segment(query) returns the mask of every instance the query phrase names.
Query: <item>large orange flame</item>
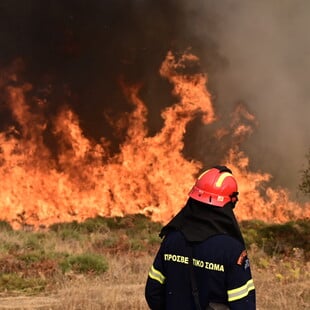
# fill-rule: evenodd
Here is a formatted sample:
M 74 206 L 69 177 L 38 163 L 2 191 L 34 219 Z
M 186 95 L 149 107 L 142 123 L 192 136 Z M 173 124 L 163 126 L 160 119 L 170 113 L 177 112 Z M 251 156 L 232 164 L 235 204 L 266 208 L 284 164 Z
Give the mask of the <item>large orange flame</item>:
M 178 59 L 169 51 L 160 69 L 160 74 L 173 85 L 173 94 L 178 101 L 161 112 L 164 123 L 162 128 L 155 136 L 149 136 L 146 124 L 148 109 L 139 97 L 140 86 L 127 86 L 123 83 L 123 89 L 128 99 L 134 106 L 134 110 L 126 121 L 126 136 L 118 154 L 110 155 L 109 142 L 104 136 L 99 144 L 84 136 L 78 117 L 70 108 L 65 106 L 53 121 L 53 132 L 58 142 L 58 152 L 56 158 L 44 143 L 43 135 L 46 128 L 46 121 L 40 111 L 44 109 L 44 102 L 37 102 L 38 107 L 34 113 L 27 101 L 27 92 L 32 88 L 28 84 L 21 86 L 8 86 L 2 78 L 0 86 L 7 94 L 6 98 L 19 129 L 12 127 L 5 132 L 0 133 L 0 173 L 2 181 L 0 196 L 1 219 L 10 222 L 14 228 L 29 226 L 37 228 L 55 223 L 77 220 L 82 221 L 89 217 L 102 216 L 120 216 L 139 213 L 146 214 L 156 221 L 166 222 L 184 205 L 189 191 L 202 167 L 202 163 L 185 159 L 182 153 L 184 146 L 183 141 L 187 124 L 199 114 L 206 125 L 216 122 L 215 112 L 206 85 L 207 79 L 204 74 L 198 73 L 189 75 L 183 72 L 187 65 L 197 63 L 199 58 L 187 52 Z M 242 137 L 251 133 L 255 119 L 242 105 L 238 105 L 231 121 L 231 128 L 218 130 L 214 135 L 220 144 L 227 135 L 231 135 L 230 139 L 237 141 L 226 155 L 226 161 L 222 163 L 231 167 L 239 183 L 240 201 L 236 210 L 239 219 L 258 219 L 281 222 L 301 217 L 309 217 L 309 205 L 302 206 L 290 201 L 287 192 L 283 189 L 277 190 L 267 186 L 271 177 L 268 173 L 253 172 L 249 171 L 249 159 L 238 147 Z M 123 121 L 118 121 L 115 126 L 124 126 Z

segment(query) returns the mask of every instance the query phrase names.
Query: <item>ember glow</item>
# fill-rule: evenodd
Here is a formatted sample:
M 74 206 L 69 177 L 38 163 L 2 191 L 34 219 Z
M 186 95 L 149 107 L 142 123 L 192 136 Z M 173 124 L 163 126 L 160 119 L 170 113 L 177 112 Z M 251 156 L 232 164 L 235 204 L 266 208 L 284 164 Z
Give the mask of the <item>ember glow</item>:
M 51 151 L 44 142 L 44 133 L 47 127 L 47 122 L 44 117 L 46 102 L 37 100 L 35 109 L 29 104 L 27 94 L 34 85 L 7 83 L 5 79 L 12 79 L 12 72 L 3 75 L 0 81 L 1 92 L 18 126 L 11 127 L 0 134 L 0 171 L 2 182 L 0 197 L 1 219 L 7 221 L 16 229 L 26 226 L 37 228 L 61 222 L 80 221 L 97 216 L 121 216 L 140 213 L 148 216 L 155 221 L 166 222 L 182 207 L 187 199 L 187 195 L 197 176 L 204 167 L 203 163 L 185 158 L 182 153 L 187 124 L 199 115 L 206 126 L 217 121 L 210 94 L 206 88 L 207 76 L 201 73 L 185 74 L 183 69 L 187 66 L 198 63 L 199 59 L 188 51 L 178 59 L 169 51 L 161 66 L 159 74 L 170 82 L 173 87 L 174 104 L 161 112 L 161 116 L 164 121 L 162 129 L 151 137 L 146 126 L 148 115 L 146 106 L 139 96 L 140 86 L 121 83 L 123 92 L 135 109 L 114 124 L 116 130 L 127 133 L 117 154 L 110 152 L 110 142 L 103 134 L 99 144 L 85 136 L 81 127 L 79 118 L 69 106 L 64 106 L 52 121 L 52 132 L 57 142 L 57 153 Z M 309 205 L 303 206 L 289 200 L 287 192 L 283 189 L 273 189 L 267 185 L 272 176 L 267 173 L 249 171 L 249 159 L 239 147 L 245 137 L 249 137 L 257 120 L 240 104 L 236 109 L 229 125 L 213 133 L 219 144 L 229 137 L 235 142 L 226 155 L 225 164 L 231 168 L 239 183 L 240 199 L 236 212 L 239 219 L 259 219 L 267 221 L 282 222 L 294 219 L 309 217 Z M 18 75 L 14 76 L 14 80 L 18 83 Z

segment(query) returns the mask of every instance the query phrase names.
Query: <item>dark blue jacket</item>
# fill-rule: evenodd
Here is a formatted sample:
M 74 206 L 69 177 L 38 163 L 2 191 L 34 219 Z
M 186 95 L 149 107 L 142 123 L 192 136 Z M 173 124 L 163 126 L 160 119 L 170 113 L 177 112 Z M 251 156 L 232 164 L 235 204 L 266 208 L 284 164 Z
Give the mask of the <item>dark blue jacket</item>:
M 201 307 L 204 310 L 210 302 L 223 303 L 227 305 L 233 310 L 255 310 L 255 290 L 249 263 L 244 246 L 241 242 L 234 238 L 227 235 L 215 235 L 202 242 L 192 245 L 193 261 L 193 268 L 199 292 L 199 296 Z M 175 310 L 179 309 L 186 310 L 195 309 L 194 299 L 192 295 L 189 266 L 190 252 L 190 246 L 181 232 L 176 231 L 168 234 L 163 241 L 148 275 L 145 291 L 145 296 L 149 306 L 153 310 Z

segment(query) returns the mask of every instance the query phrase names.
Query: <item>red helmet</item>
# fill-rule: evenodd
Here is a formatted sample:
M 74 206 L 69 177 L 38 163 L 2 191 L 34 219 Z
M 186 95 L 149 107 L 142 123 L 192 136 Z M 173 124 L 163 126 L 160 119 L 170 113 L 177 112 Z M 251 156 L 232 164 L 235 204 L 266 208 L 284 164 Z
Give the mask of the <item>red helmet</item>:
M 237 183 L 235 179 L 232 174 L 231 170 L 224 166 L 217 166 L 210 169 L 201 174 L 194 185 L 189 194 L 190 197 L 201 202 L 219 207 L 223 207 L 226 203 L 231 202 L 236 203 L 238 199 L 238 188 Z

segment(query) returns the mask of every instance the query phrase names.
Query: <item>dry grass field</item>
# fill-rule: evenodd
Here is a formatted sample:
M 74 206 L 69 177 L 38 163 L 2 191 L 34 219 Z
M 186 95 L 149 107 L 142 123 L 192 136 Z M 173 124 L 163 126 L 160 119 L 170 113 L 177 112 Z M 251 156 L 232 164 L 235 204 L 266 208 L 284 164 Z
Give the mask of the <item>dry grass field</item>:
M 144 297 L 144 287 L 147 274 L 160 241 L 157 235 L 159 225 L 152 223 L 141 217 L 130 217 L 114 221 L 94 220 L 84 224 L 70 224 L 55 226 L 52 232 L 15 232 L 3 227 L 0 233 L 0 268 L 1 273 L 0 284 L 0 309 L 84 309 L 109 309 L 113 310 L 132 309 L 148 309 Z M 243 225 L 248 245 L 254 279 L 257 292 L 257 310 L 286 310 L 310 309 L 310 270 L 308 238 L 309 234 L 309 222 L 295 223 L 285 225 L 267 226 L 262 223 L 250 222 Z M 103 264 L 98 264 L 97 257 L 102 258 Z M 83 257 L 83 261 L 77 259 Z

